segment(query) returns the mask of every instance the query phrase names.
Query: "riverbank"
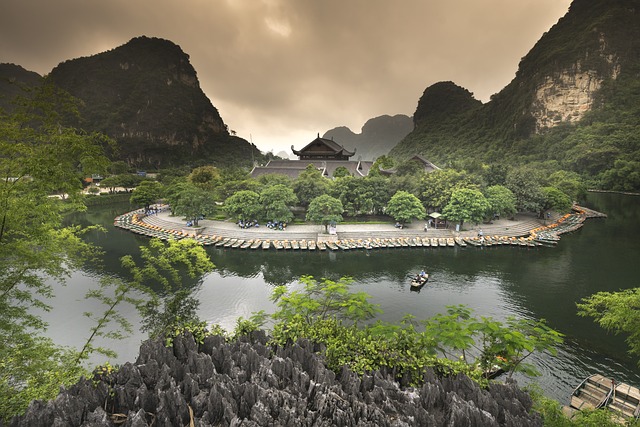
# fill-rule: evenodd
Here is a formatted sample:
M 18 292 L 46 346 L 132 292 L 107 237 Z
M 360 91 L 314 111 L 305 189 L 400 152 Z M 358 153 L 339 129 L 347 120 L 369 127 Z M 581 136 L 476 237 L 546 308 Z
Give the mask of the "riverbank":
M 264 226 L 241 228 L 229 221 L 201 220 L 198 227 L 188 226 L 185 220 L 171 215 L 168 205 L 156 205 L 149 215 L 142 209 L 126 213 L 115 218 L 114 225 L 133 232 L 165 240 L 192 238 L 204 245 L 229 248 L 252 249 L 301 250 L 338 250 L 413 247 L 489 246 L 506 245 L 531 247 L 557 244 L 561 235 L 579 229 L 587 218 L 602 217 L 606 215 L 576 205 L 572 214 L 561 215 L 553 213 L 543 220 L 532 214 L 518 214 L 512 219 L 496 219 L 490 223 L 472 226 L 459 231 L 449 228 L 440 229 L 426 228 L 424 221 L 416 221 L 398 229 L 392 223 L 360 224 L 338 224 L 335 234 L 325 234 L 323 225 L 291 224 L 284 230 L 273 230 Z

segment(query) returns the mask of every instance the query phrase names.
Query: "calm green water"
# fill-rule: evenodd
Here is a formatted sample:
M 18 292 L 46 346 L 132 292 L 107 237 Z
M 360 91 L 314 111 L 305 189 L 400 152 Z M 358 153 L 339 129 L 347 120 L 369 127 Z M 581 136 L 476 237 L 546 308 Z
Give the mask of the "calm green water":
M 534 319 L 545 318 L 550 326 L 567 336 L 558 356 L 540 355 L 531 360 L 543 374 L 536 380 L 548 395 L 564 402 L 574 386 L 590 373 L 597 372 L 640 386 L 640 373 L 635 360 L 628 356 L 623 338 L 607 334 L 590 320 L 577 317 L 575 303 L 581 298 L 602 290 L 611 291 L 640 286 L 638 278 L 640 255 L 640 197 L 605 194 L 590 194 L 587 206 L 608 214 L 608 219 L 590 219 L 582 229 L 570 235 L 565 235 L 557 247 L 532 249 L 507 247 L 487 248 L 424 248 L 327 253 L 223 250 L 212 248 L 208 250 L 218 270 L 191 284 L 201 301 L 201 318 L 231 330 L 239 316 L 247 317 L 257 310 L 274 311 L 268 296 L 275 285 L 299 286 L 298 279 L 301 275 L 336 278 L 347 275 L 355 279 L 355 290 L 368 292 L 384 311 L 382 320 L 397 321 L 408 312 L 421 319 L 443 311 L 446 305 L 467 304 L 476 314 L 501 319 L 511 315 Z M 49 333 L 57 342 L 81 346 L 90 326 L 82 316 L 82 312 L 99 308 L 96 304 L 81 297 L 88 288 L 95 286 L 102 271 L 122 275 L 118 259 L 123 255 L 137 252 L 138 246 L 146 244 L 147 238 L 112 227 L 113 217 L 129 209 L 126 205 L 96 208 L 72 220 L 77 223 L 105 225 L 109 233 L 94 233 L 89 238 L 106 252 L 102 269 L 90 267 L 74 274 L 66 287 L 59 289 L 53 311 L 46 315 L 51 325 Z M 118 349 L 120 362 L 135 359 L 142 334 L 137 333 L 128 341 L 106 344 Z M 424 267 L 432 274 L 429 284 L 418 293 L 411 291 L 407 277 Z M 125 314 L 135 323 L 138 319 L 132 307 L 123 307 Z

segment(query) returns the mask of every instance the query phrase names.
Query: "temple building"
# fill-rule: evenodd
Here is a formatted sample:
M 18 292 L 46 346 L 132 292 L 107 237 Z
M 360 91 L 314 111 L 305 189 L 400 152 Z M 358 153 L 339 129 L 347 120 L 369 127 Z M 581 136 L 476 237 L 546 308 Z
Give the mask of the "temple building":
M 356 150 L 350 151 L 331 139 L 321 138 L 318 133 L 317 138 L 312 141 L 300 150 L 296 150 L 293 146 L 291 147 L 294 154 L 298 156 L 300 160 L 271 160 L 264 166 L 255 166 L 251 172 L 253 178 L 268 174 L 282 174 L 288 176 L 295 180 L 306 168 L 310 164 L 319 169 L 326 178 L 333 178 L 335 171 L 340 167 L 344 167 L 353 177 L 362 177 L 367 176 L 373 163 L 372 161 L 349 160 L 355 154 Z

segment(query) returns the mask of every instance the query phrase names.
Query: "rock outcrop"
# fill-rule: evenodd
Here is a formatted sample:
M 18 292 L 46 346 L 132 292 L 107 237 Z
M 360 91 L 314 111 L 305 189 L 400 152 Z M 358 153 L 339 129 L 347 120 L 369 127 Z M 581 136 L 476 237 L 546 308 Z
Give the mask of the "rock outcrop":
M 328 369 L 316 352 L 319 348 L 310 342 L 302 340 L 295 344 L 276 348 L 268 346 L 266 334 L 259 332 L 238 341 L 226 342 L 222 336 L 207 337 L 199 346 L 190 335 L 175 339 L 172 348 L 165 347 L 161 341 L 147 341 L 142 344 L 137 362 L 125 364 L 116 371 L 96 373 L 93 379 L 82 379 L 74 386 L 62 390 L 56 399 L 48 402 L 33 401 L 24 416 L 12 420 L 11 426 L 184 426 L 461 426 L 542 426 L 540 418 L 531 412 L 531 398 L 514 384 L 493 384 L 485 391 L 466 376 L 439 377 L 430 369 L 425 370 L 425 384 L 419 389 L 401 387 L 397 382 L 379 372 L 358 376 L 345 367 L 338 375 Z

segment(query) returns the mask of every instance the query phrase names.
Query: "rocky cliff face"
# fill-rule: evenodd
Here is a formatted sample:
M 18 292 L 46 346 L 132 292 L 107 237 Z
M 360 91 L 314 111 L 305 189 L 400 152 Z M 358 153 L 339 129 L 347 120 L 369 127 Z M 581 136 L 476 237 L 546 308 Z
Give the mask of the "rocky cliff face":
M 514 384 L 492 384 L 484 391 L 465 376 L 439 377 L 430 370 L 425 371 L 425 383 L 420 389 L 404 388 L 379 371 L 360 377 L 345 368 L 339 375 L 329 371 L 315 353 L 319 349 L 306 340 L 283 348 L 269 348 L 265 334 L 259 332 L 239 341 L 227 342 L 220 336 L 208 337 L 200 347 L 188 336 L 175 339 L 172 348 L 167 348 L 159 341 L 148 341 L 142 344 L 136 363 L 127 363 L 115 372 L 96 374 L 92 380 L 83 380 L 59 394 L 57 398 L 49 402 L 33 402 L 24 416 L 13 420 L 11 426 L 115 426 L 180 426 L 184 425 L 207 426 L 394 426 L 542 426 L 540 418 L 531 412 L 531 398 Z

